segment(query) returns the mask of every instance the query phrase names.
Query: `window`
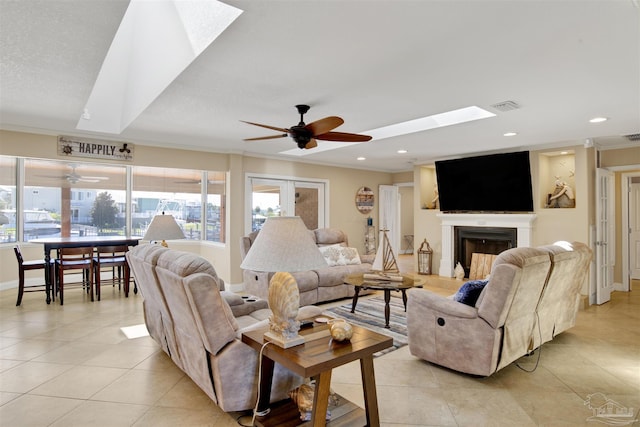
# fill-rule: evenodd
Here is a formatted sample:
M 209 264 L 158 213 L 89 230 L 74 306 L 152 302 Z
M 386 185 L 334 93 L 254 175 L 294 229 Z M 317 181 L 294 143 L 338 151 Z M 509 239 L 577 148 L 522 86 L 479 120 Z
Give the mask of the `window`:
M 25 216 L 23 241 L 27 241 L 39 237 L 86 235 L 126 235 L 126 217 L 117 212 L 116 203 L 125 201 L 126 189 L 126 167 L 89 163 L 79 164 L 64 162 L 29 159 L 24 159 L 25 176 L 23 205 Z M 30 221 L 26 214 L 46 214 L 50 219 L 39 221 Z
M 0 156 L 0 242 L 28 241 L 40 237 L 107 235 L 124 235 L 143 236 L 154 215 L 163 211 L 174 216 L 189 239 L 224 243 L 226 187 L 226 173 L 164 168 L 123 166 L 94 163 L 79 163 L 49 160 L 25 159 L 8 156 Z M 133 188 L 127 188 L 127 171 L 132 173 Z M 18 199 L 23 212 L 23 219 L 17 222 Z M 25 176 L 24 183 L 17 183 L 17 176 Z M 20 168 L 24 168 L 24 174 L 18 174 Z
M 16 207 L 16 183 L 17 159 L 5 156 L 0 156 L 0 242 L 15 242 L 17 239 L 17 233 L 15 217 Z
M 194 240 L 204 240 L 224 243 L 224 220 L 225 216 L 224 207 L 226 181 L 225 172 L 208 172 L 180 169 L 145 167 L 133 167 L 133 181 L 132 198 L 134 210 L 132 218 L 132 235 L 143 236 L 147 228 L 154 216 L 163 213 L 172 215 L 183 230 L 187 239 Z

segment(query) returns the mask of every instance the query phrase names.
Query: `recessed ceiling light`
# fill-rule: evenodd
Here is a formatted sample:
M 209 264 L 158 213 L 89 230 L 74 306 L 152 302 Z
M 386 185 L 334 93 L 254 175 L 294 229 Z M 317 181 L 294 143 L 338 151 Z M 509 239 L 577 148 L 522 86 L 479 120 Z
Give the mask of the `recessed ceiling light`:
M 450 111 L 408 121 L 378 128 L 372 130 L 360 132 L 372 136 L 372 140 L 378 140 L 422 131 L 472 121 L 496 116 L 495 114 L 475 106 L 472 106 Z
M 407 150 L 401 149 L 397 151 L 398 154 L 402 154 L 407 153 Z
M 560 153 L 561 155 L 565 155 L 569 153 L 566 151 L 561 151 Z
M 503 136 L 508 137 L 512 136 L 516 136 L 518 134 L 515 132 L 507 132 L 503 134 Z
M 367 159 L 364 157 L 358 157 L 357 160 L 359 161 L 363 161 Z
M 604 122 L 608 120 L 608 118 L 604 117 L 596 117 L 589 120 L 590 123 L 599 123 Z

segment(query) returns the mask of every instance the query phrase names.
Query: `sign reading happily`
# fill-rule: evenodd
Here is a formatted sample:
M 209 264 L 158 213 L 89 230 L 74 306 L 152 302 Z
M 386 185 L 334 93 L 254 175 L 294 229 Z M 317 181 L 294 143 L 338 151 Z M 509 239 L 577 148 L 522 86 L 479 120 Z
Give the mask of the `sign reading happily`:
M 58 136 L 58 153 L 60 156 L 73 157 L 84 157 L 98 159 L 104 159 L 124 161 L 133 161 L 134 145 L 129 143 L 124 143 L 86 138 L 82 138 L 63 136 Z

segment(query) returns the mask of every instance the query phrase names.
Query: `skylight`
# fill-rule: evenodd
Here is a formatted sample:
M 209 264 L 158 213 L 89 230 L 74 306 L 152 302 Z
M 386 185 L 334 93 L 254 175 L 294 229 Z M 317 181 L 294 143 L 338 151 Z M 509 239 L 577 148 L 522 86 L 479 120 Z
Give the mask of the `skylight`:
M 422 118 L 412 120 L 367 131 L 359 132 L 359 133 L 372 136 L 372 141 L 418 132 L 426 130 L 468 122 L 496 116 L 497 115 L 476 106 L 471 106 Z M 344 147 L 350 144 L 362 144 L 363 142 L 350 143 L 322 141 L 318 141 L 318 147 L 309 150 L 291 149 L 279 153 L 282 154 L 296 156 L 303 156 Z
M 223 32 L 243 11 L 215 0 L 192 1 L 172 0 L 153 1 L 131 0 L 126 12 L 110 47 L 86 105 L 85 106 L 76 129 L 118 134 L 128 126 Z
M 319 152 L 331 150 L 344 147 L 355 144 L 360 144 L 361 142 L 350 143 L 343 142 L 327 141 L 323 141 L 317 140 L 317 147 L 310 149 L 302 149 L 296 148 L 280 152 L 280 154 L 290 155 L 299 157 L 314 154 Z
M 476 106 L 472 106 L 463 108 L 408 121 L 362 132 L 361 133 L 373 136 L 371 140 L 379 140 L 388 138 L 427 130 L 442 127 L 483 119 L 496 116 L 495 114 Z

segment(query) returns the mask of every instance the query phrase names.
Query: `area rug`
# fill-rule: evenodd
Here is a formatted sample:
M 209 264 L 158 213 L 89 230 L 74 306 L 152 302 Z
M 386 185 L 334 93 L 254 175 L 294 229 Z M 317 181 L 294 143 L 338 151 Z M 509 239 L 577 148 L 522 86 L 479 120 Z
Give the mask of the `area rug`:
M 406 320 L 406 314 L 403 303 L 401 298 L 391 298 L 390 305 L 390 313 L 389 329 L 384 327 L 384 313 L 385 305 L 383 295 L 367 298 L 360 298 L 355 309 L 355 313 L 351 313 L 351 301 L 347 304 L 327 309 L 324 313 L 329 316 L 343 318 L 353 324 L 364 327 L 393 338 L 393 346 L 373 355 L 376 357 L 402 347 L 408 344 Z

